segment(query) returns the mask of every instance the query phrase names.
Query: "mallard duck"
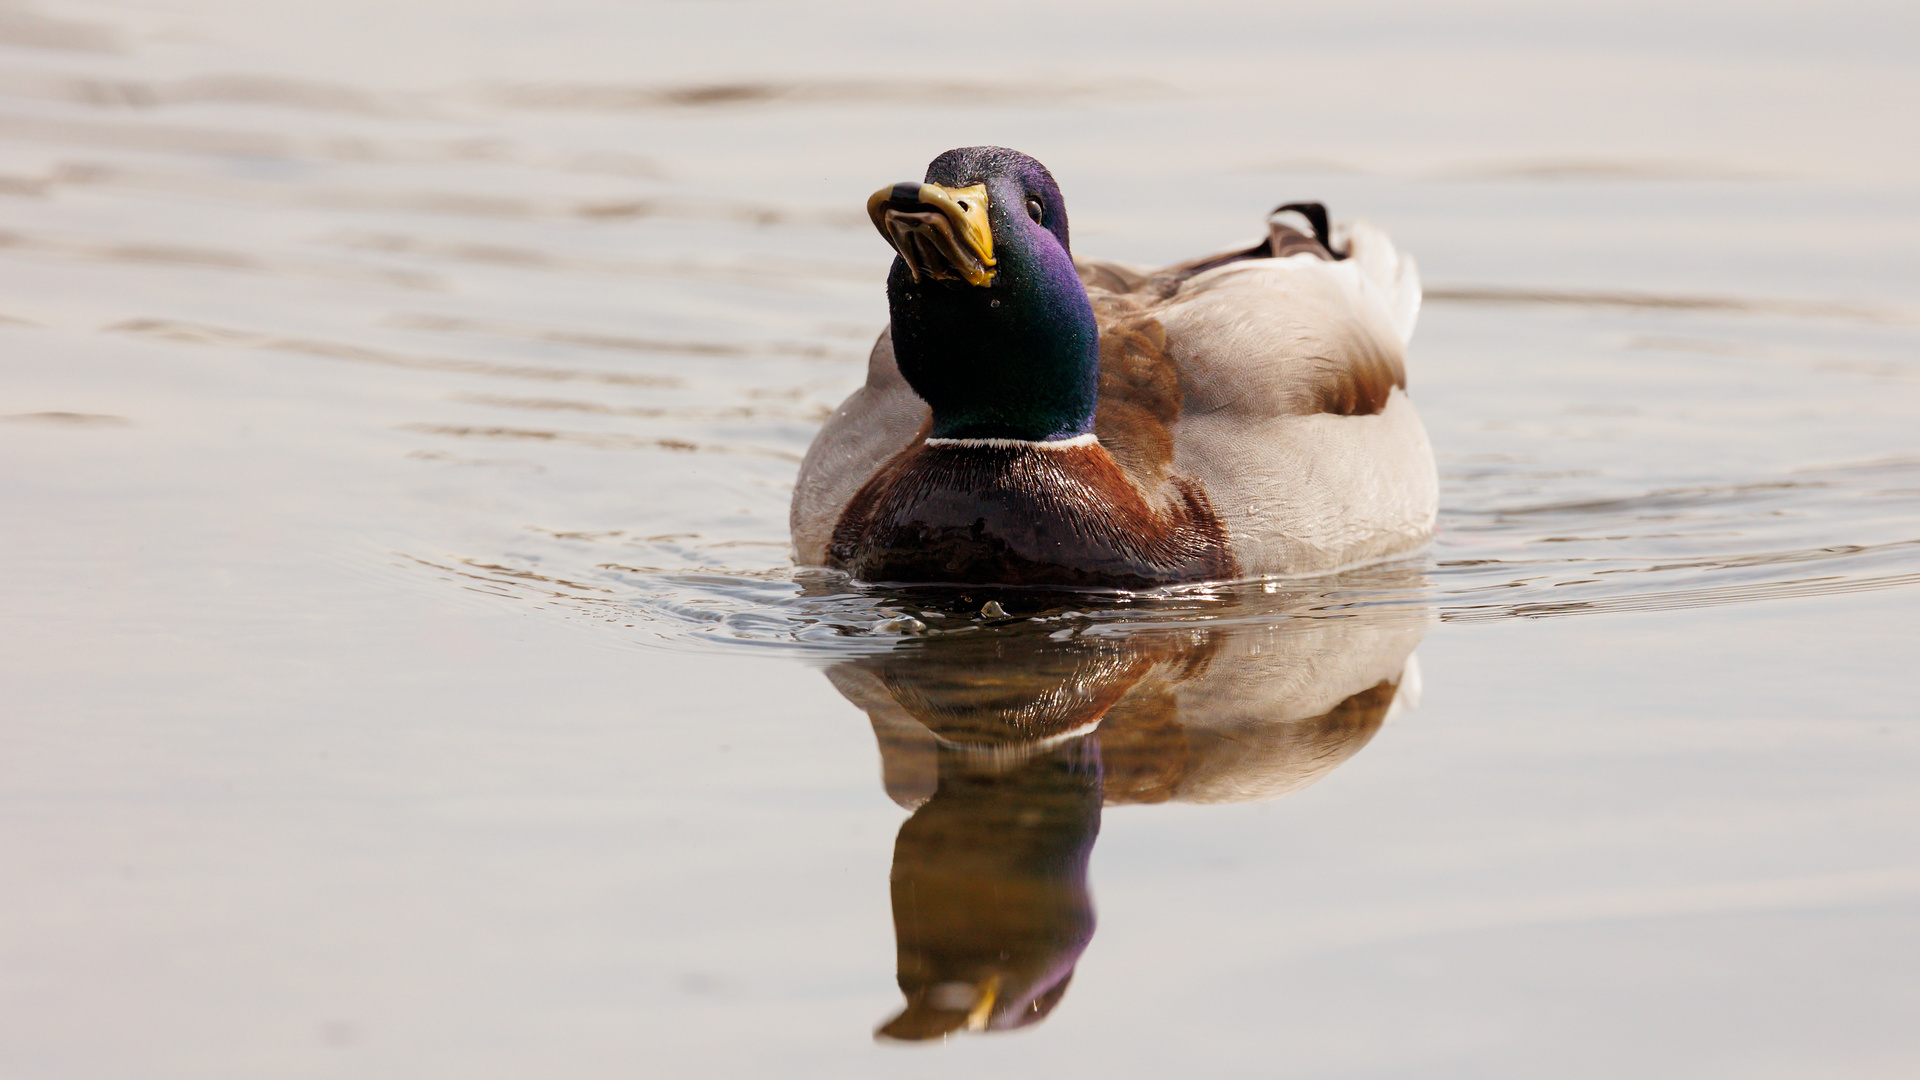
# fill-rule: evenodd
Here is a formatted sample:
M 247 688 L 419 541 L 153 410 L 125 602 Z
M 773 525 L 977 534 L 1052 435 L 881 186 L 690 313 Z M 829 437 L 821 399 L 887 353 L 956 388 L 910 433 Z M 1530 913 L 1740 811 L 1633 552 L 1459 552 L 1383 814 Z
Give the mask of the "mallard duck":
M 887 283 L 891 322 L 872 350 L 866 383 L 837 409 L 813 442 L 800 469 L 790 516 L 797 562 L 838 568 L 863 581 L 1144 589 L 1189 582 L 1314 574 L 1410 551 L 1427 541 L 1436 515 L 1437 483 L 1430 443 L 1405 389 L 1404 351 L 1420 302 L 1417 272 L 1382 233 L 1358 221 L 1334 236 L 1320 204 L 1288 204 L 1269 217 L 1269 235 L 1254 246 L 1153 271 L 1072 258 L 1066 206 L 1052 174 L 1036 159 L 1002 147 L 968 147 L 935 157 L 922 183 L 895 183 L 869 198 L 869 217 L 896 252 Z

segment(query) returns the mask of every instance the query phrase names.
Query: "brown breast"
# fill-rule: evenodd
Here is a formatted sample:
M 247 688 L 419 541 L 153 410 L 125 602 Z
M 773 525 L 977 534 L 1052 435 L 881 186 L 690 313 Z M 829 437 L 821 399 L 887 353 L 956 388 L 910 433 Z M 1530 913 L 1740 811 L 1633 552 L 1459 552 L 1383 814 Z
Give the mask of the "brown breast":
M 1232 578 L 1237 571 L 1223 529 L 1201 491 L 1176 477 L 1167 482 L 1172 498 L 1155 508 L 1099 444 L 1047 449 L 1031 446 L 958 446 L 915 443 L 884 466 L 847 505 L 828 548 L 828 564 L 872 582 L 994 583 L 1019 586 L 1148 588 L 1172 583 Z

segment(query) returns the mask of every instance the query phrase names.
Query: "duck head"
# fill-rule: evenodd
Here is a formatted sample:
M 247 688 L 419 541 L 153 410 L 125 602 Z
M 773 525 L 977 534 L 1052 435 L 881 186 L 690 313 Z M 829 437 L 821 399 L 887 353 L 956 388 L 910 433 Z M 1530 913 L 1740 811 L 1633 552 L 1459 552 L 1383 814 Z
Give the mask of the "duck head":
M 894 353 L 901 374 L 932 410 L 932 437 L 950 439 L 1006 439 L 1044 443 L 1091 433 L 1098 390 L 1098 332 L 1090 302 L 1072 263 L 1064 199 L 1048 169 L 1029 156 L 1001 147 L 972 147 L 946 151 L 929 165 L 924 182 L 891 184 L 869 198 L 869 216 L 897 254 L 887 281 Z

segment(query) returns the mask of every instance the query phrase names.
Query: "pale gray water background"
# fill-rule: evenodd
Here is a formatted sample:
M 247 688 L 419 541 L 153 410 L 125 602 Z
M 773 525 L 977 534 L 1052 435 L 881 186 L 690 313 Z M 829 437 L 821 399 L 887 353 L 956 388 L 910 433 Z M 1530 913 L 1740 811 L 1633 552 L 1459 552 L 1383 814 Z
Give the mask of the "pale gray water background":
M 49 3 L 0 6 L 0 860 L 0 1073 L 8 1077 L 1206 1075 L 1350 1077 L 1906 1077 L 1920 1070 L 1920 192 L 1920 24 L 1907 5 L 1214 6 L 627 3 Z M 1442 530 L 1414 595 L 1304 582 L 1296 607 L 1328 617 L 1382 599 L 1439 617 L 1420 649 L 1425 699 L 1319 784 L 1275 802 L 1110 807 L 1091 866 L 1100 926 L 1059 1009 L 1036 1028 L 924 1046 L 874 1045 L 869 1031 L 898 1007 L 887 878 L 900 811 L 881 789 L 870 725 L 819 673 L 822 662 L 901 646 L 895 599 L 795 576 L 785 557 L 788 484 L 816 424 L 862 377 L 888 253 L 860 215 L 865 194 L 975 141 L 1025 148 L 1060 176 L 1081 254 L 1156 263 L 1246 242 L 1271 204 L 1306 197 L 1378 222 L 1419 259 L 1429 290 L 1409 367 L 1442 465 Z M 1260 617 L 1232 595 L 1190 595 L 1149 618 L 1171 626 Z M 1140 617 L 1091 609 L 1074 625 L 1123 637 Z

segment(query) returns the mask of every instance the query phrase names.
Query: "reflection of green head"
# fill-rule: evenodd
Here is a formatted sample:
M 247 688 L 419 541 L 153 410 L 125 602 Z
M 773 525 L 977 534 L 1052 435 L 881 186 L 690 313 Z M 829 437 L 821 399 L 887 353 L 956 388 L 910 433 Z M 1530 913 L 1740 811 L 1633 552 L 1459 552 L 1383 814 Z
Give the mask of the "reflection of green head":
M 963 749 L 940 750 L 937 790 L 902 826 L 896 844 L 891 886 L 898 955 L 898 981 L 908 1007 L 878 1031 L 881 1036 L 905 1040 L 936 1038 L 961 1029 L 1001 1031 L 1043 1019 L 1062 997 L 1078 958 L 1093 934 L 1094 916 L 1086 880 L 1087 862 L 1100 824 L 1101 794 L 1098 748 L 1090 739 L 1076 738 L 1006 769 Z

